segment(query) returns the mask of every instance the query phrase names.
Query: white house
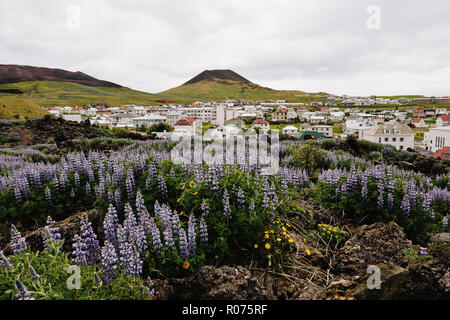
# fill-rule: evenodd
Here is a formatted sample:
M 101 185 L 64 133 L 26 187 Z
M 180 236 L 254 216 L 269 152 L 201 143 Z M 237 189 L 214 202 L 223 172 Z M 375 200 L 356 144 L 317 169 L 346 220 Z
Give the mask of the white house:
M 394 120 L 386 123 L 379 124 L 375 127 L 368 130 L 362 131 L 361 139 L 381 144 L 390 145 L 394 147 L 398 150 L 404 150 L 414 147 L 414 134 L 411 129 L 405 124 L 403 124 Z
M 258 128 L 269 131 L 268 130 L 270 129 L 270 126 L 268 122 L 263 119 L 255 119 L 252 124 L 252 128 Z
M 438 150 L 450 146 L 450 126 L 445 126 L 441 127 L 430 128 L 430 130 L 424 134 L 424 141 L 426 150 L 434 153 Z
M 436 121 L 436 127 L 450 126 L 450 115 L 443 114 L 439 116 Z
M 288 135 L 293 136 L 298 135 L 298 128 L 297 128 L 293 126 L 287 126 L 282 129 L 282 134 L 284 135 Z
M 165 123 L 167 123 L 167 117 L 165 116 L 160 115 L 156 114 L 147 114 L 147 115 L 135 118 L 132 118 L 132 120 L 133 124 L 136 129 L 143 125 L 147 126 L 147 128 L 148 128 L 154 124 Z
M 415 120 L 414 118 L 412 122 L 414 126 L 414 127 L 418 128 L 422 128 L 427 127 L 427 126 L 424 120 L 419 118 L 415 118 Z
M 333 126 L 329 125 L 313 125 L 315 126 L 311 126 L 310 129 L 311 131 L 315 131 L 320 133 L 325 137 L 333 137 Z

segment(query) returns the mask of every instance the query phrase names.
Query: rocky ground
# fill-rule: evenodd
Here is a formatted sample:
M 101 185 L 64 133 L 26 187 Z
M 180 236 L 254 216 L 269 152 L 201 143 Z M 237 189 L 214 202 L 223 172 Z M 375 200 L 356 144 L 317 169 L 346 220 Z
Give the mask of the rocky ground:
M 181 278 L 167 278 L 161 275 L 152 279 L 157 299 L 187 299 L 214 300 L 218 299 L 245 300 L 277 299 L 288 300 L 316 300 L 320 299 L 337 300 L 396 299 L 450 299 L 450 261 L 449 257 L 450 237 L 448 233 L 438 234 L 432 237 L 427 256 L 407 255 L 408 250 L 417 249 L 406 237 L 399 226 L 392 222 L 387 224 L 379 223 L 357 227 L 343 246 L 339 248 L 317 245 L 312 251 L 310 256 L 304 257 L 302 251 L 304 240 L 302 234 L 293 234 L 298 251 L 294 255 L 292 265 L 287 267 L 283 273 L 278 273 L 270 269 L 262 269 L 249 266 L 205 266 L 192 276 Z M 63 221 L 58 222 L 55 226 L 59 228 L 64 239 L 64 250 L 71 250 L 71 240 L 78 231 L 81 215 L 87 215 L 102 241 L 101 219 L 96 209 L 76 214 Z M 379 266 L 381 274 L 381 288 L 370 290 L 367 285 L 370 275 L 366 272 L 369 265 Z M 33 251 L 42 249 L 42 228 L 25 235 Z M 7 245 L 4 251 L 8 253 L 10 249 Z M 294 226 L 299 221 L 291 221 Z M 308 243 L 309 248 L 314 244 Z

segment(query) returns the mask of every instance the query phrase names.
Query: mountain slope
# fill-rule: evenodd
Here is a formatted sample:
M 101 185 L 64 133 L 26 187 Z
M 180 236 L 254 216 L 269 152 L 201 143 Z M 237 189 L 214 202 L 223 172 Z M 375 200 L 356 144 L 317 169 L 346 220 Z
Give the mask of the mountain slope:
M 202 99 L 221 100 L 229 98 L 239 99 L 262 100 L 275 100 L 302 101 L 304 97 L 297 97 L 297 95 L 305 95 L 305 92 L 301 91 L 277 90 L 260 86 L 250 81 L 236 73 L 230 70 L 206 70 L 201 73 L 182 85 L 159 93 L 158 95 L 169 98 L 183 97 L 195 99 Z
M 0 64 L 0 84 L 24 82 L 27 81 L 49 81 L 72 82 L 89 86 L 102 87 L 108 87 L 119 88 L 122 86 L 111 82 L 100 80 L 78 71 L 77 72 L 73 72 L 60 69 L 39 67 L 20 65 L 8 65 Z
M 31 117 L 39 117 L 47 112 L 41 107 L 62 106 L 71 106 L 89 104 L 104 103 L 113 106 L 118 106 L 126 104 L 131 104 L 150 105 L 162 102 L 158 96 L 151 94 L 134 90 L 124 87 L 113 88 L 111 87 L 93 87 L 71 82 L 41 81 L 32 81 L 9 84 L 0 84 L 0 118 L 13 118 L 14 114 L 18 114 L 20 118 Z M 23 93 L 21 94 L 6 93 L 12 90 Z

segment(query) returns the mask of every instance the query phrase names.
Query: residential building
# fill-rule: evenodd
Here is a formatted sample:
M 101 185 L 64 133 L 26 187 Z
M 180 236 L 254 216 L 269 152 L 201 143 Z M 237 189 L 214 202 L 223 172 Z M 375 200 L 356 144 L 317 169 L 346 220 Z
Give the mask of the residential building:
M 298 135 L 299 132 L 297 127 L 291 126 L 287 126 L 282 129 L 282 134 L 284 135 L 288 135 L 293 136 Z
M 450 115 L 444 114 L 443 114 L 439 116 L 436 121 L 436 127 L 450 126 Z
M 147 114 L 147 115 L 135 118 L 132 118 L 132 120 L 133 124 L 136 129 L 143 125 L 144 125 L 148 128 L 155 124 L 163 123 L 167 123 L 167 117 L 165 116 L 160 115 L 156 114 Z
M 412 123 L 414 126 L 414 127 L 418 128 L 422 128 L 427 127 L 427 126 L 424 120 L 419 118 L 414 118 L 416 119 L 413 119 Z
M 440 127 L 430 128 L 430 130 L 424 134 L 425 149 L 433 153 L 438 152 L 436 151 L 445 147 L 450 146 L 450 126 L 444 126 Z
M 319 133 L 323 135 L 325 137 L 333 137 L 333 126 L 329 125 L 314 125 L 309 128 L 310 131 L 314 131 Z
M 363 140 L 371 141 L 371 142 L 394 146 L 398 150 L 406 150 L 414 147 L 414 134 L 411 129 L 407 125 L 394 120 L 391 121 L 384 123 L 379 124 L 375 127 L 368 130 L 362 131 L 361 138 Z
M 450 147 L 444 147 L 444 148 L 437 150 L 435 154 L 433 156 L 434 158 L 449 159 L 450 159 Z
M 271 119 L 272 121 L 281 122 L 286 121 L 287 119 L 288 109 L 286 108 L 281 108 L 279 109 L 273 113 L 272 112 Z
M 269 123 L 265 120 L 261 118 L 259 119 L 254 120 L 251 127 L 254 128 L 258 128 L 269 131 L 270 127 Z

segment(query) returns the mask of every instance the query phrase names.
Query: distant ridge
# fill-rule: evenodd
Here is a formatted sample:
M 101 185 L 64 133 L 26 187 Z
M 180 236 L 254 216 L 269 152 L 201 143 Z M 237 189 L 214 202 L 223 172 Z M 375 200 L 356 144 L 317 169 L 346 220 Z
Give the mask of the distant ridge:
M 77 72 L 73 72 L 61 69 L 50 68 L 19 65 L 10 65 L 0 64 L 0 84 L 14 83 L 30 81 L 48 81 L 71 82 L 94 87 L 104 87 L 119 88 L 122 86 L 111 82 L 100 80 L 78 71 Z
M 250 81 L 233 71 L 228 69 L 224 70 L 206 70 L 202 72 L 190 80 L 183 84 L 185 85 L 197 83 L 203 81 L 213 81 L 216 79 L 227 80 L 244 83 L 250 83 Z

